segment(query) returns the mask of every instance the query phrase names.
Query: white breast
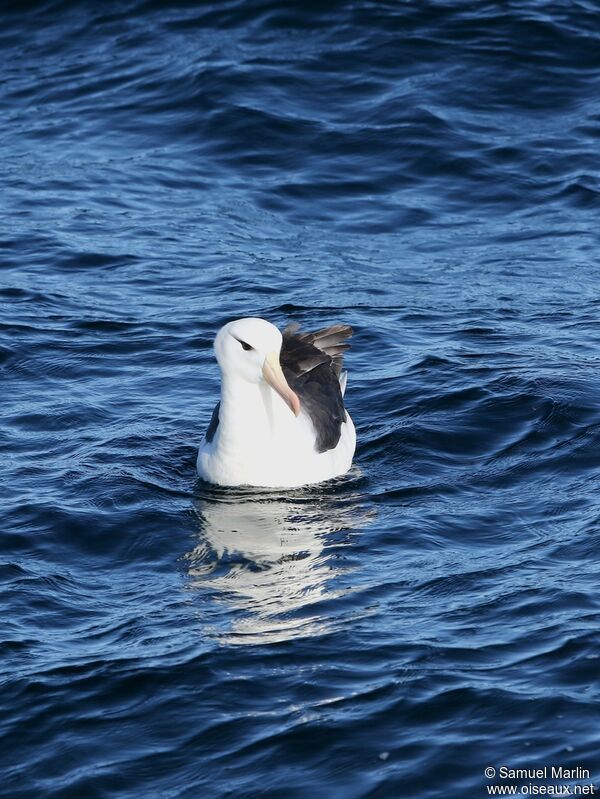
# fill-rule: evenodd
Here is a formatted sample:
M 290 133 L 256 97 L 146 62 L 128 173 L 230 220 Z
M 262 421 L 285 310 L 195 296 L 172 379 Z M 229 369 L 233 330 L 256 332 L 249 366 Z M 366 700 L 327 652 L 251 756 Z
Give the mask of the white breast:
M 210 482 L 225 486 L 246 485 L 269 487 L 294 487 L 323 481 L 347 472 L 351 465 L 356 443 L 355 429 L 350 416 L 342 426 L 341 437 L 335 448 L 322 453 L 315 451 L 315 432 L 310 418 L 302 411 L 297 418 L 278 395 L 267 386 L 243 384 L 229 380 L 223 387 L 218 427 L 212 442 L 203 442 L 199 451 L 197 465 L 200 476 Z

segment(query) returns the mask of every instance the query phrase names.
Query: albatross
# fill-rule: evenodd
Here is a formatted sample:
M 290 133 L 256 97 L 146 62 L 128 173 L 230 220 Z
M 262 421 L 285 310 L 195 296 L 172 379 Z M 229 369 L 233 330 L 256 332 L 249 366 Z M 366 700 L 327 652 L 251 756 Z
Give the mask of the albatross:
M 282 334 L 276 326 L 261 318 L 244 318 L 227 323 L 221 328 L 214 341 L 214 351 L 221 373 L 221 397 L 215 408 L 198 453 L 197 468 L 199 475 L 208 482 L 224 486 L 295 487 L 324 481 L 343 474 L 350 469 L 356 445 L 355 428 L 343 402 L 347 374 L 342 368 L 343 353 L 350 346 L 346 341 L 352 334 L 351 326 L 339 324 L 312 332 L 300 332 L 298 324 L 287 325 Z

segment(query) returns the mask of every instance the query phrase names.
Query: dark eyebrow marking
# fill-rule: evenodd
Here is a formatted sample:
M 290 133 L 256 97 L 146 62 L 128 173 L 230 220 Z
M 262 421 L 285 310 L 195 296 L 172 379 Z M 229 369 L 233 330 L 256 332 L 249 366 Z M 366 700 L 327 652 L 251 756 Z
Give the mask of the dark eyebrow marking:
M 235 335 L 231 334 L 233 337 L 235 339 L 241 344 L 242 348 L 246 351 L 253 350 L 254 348 L 246 342 L 238 338 Z

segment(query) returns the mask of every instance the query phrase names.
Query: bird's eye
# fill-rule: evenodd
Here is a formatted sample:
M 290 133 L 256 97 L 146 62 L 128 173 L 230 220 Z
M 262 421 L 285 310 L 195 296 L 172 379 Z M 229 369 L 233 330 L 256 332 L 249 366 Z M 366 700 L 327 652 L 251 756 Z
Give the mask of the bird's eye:
M 243 350 L 248 351 L 252 350 L 254 348 L 252 346 L 245 342 L 241 340 L 240 339 L 240 343 L 243 349 Z

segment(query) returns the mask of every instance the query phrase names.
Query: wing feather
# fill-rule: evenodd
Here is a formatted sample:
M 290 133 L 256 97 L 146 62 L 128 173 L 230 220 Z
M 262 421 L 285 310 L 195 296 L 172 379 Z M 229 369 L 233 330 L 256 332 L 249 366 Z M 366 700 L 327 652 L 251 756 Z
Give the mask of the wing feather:
M 316 435 L 316 448 L 320 453 L 336 447 L 341 434 L 341 425 L 345 422 L 346 414 L 344 407 L 340 379 L 342 369 L 343 353 L 351 346 L 345 342 L 352 334 L 352 328 L 347 325 L 339 324 L 313 332 L 300 333 L 298 323 L 292 323 L 283 332 L 283 343 L 280 357 L 282 369 L 289 384 L 298 395 L 302 405 L 312 420 Z

